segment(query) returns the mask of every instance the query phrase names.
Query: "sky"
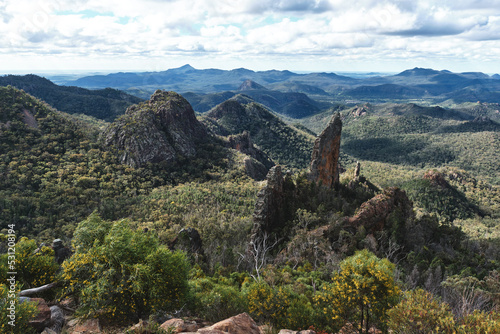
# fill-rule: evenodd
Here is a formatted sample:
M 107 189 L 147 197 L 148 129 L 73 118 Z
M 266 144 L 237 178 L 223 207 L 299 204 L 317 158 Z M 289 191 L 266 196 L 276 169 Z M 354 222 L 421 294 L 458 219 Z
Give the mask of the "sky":
M 479 71 L 491 74 L 500 72 L 500 0 L 445 0 L 439 1 L 415 0 L 156 0 L 0 0 L 0 73 L 75 72 L 160 71 L 189 64 L 198 69 L 212 68 L 231 69 L 243 67 L 254 70 L 276 70 L 336 72 L 360 71 L 369 72 L 398 72 L 415 67 L 446 69 L 456 72 Z

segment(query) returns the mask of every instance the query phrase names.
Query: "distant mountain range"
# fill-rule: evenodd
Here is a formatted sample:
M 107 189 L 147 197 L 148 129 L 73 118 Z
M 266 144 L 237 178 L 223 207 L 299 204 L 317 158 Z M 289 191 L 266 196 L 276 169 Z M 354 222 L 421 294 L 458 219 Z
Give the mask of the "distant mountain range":
M 12 86 L 23 90 L 27 93 L 46 102 L 58 110 L 73 114 L 84 114 L 105 120 L 110 121 L 123 114 L 128 106 L 141 102 L 142 99 L 119 90 L 110 88 L 92 90 L 76 87 L 59 86 L 47 79 L 36 75 L 26 75 L 22 76 L 14 75 L 0 76 L 0 86 Z
M 100 89 L 110 87 L 127 91 L 142 98 L 147 98 L 158 88 L 182 93 L 191 92 L 197 94 L 211 94 L 229 91 L 239 91 L 243 81 L 250 80 L 255 84 L 249 87 L 251 91 L 276 90 L 285 93 L 303 93 L 320 100 L 357 100 L 377 102 L 385 102 L 392 100 L 422 99 L 434 102 L 450 101 L 455 103 L 470 102 L 498 102 L 500 98 L 500 75 L 496 74 L 492 76 L 479 72 L 454 73 L 446 70 L 439 71 L 431 69 L 417 68 L 407 70 L 395 75 L 356 78 L 329 73 L 316 73 L 300 74 L 287 71 L 254 71 L 242 68 L 232 70 L 208 69 L 196 69 L 189 65 L 160 72 L 117 73 L 84 77 L 76 80 L 66 82 L 63 84 L 95 89 Z

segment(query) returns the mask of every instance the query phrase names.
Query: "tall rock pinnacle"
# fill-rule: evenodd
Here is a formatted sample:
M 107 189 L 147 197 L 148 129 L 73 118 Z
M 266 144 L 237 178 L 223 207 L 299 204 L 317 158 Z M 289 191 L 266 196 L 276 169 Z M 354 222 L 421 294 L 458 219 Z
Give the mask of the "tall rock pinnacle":
M 312 159 L 310 167 L 310 180 L 314 182 L 320 183 L 326 187 L 333 188 L 338 185 L 339 179 L 339 174 L 338 161 L 340 149 L 342 122 L 340 118 L 340 114 L 336 113 L 323 131 L 317 138 L 315 142 L 312 155 Z

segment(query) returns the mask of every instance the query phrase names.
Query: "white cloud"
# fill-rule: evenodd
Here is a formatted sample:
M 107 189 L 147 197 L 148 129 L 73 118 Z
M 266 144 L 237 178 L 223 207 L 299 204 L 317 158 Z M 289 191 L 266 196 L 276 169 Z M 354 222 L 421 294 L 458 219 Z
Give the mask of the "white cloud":
M 185 59 L 184 63 L 198 61 L 204 64 L 220 61 L 224 65 L 240 63 L 239 67 L 244 67 L 251 62 L 277 67 L 287 63 L 310 65 L 316 58 L 320 64 L 333 64 L 337 61 L 367 62 L 385 64 L 387 59 L 398 60 L 402 63 L 416 62 L 426 58 L 435 60 L 450 59 L 496 62 L 500 59 L 500 7 L 497 0 L 446 0 L 438 2 L 429 0 L 357 0 L 217 0 L 149 0 L 139 1 L 117 0 L 5 0 L 0 6 L 0 53 L 13 64 L 16 57 L 53 54 L 71 64 L 89 61 L 79 57 L 89 57 L 105 64 L 116 62 L 129 65 L 134 59 L 138 67 L 154 58 Z M 3 62 L 5 69 L 12 66 Z M 497 68 L 500 73 L 500 64 L 496 63 Z

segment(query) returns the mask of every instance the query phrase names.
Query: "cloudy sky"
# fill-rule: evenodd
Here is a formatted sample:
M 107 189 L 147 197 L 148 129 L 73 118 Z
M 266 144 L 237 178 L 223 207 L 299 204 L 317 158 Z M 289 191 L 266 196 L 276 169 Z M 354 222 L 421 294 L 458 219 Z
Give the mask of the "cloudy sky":
M 190 64 L 196 68 L 215 68 L 230 69 L 243 67 L 255 70 L 284 69 L 295 71 L 370 71 L 397 72 L 418 66 L 457 71 L 480 71 L 488 73 L 500 73 L 500 0 L 251 0 L 0 0 L 0 73 L 19 71 L 36 72 L 66 70 L 79 71 L 102 70 L 106 71 L 131 70 L 158 71 Z

